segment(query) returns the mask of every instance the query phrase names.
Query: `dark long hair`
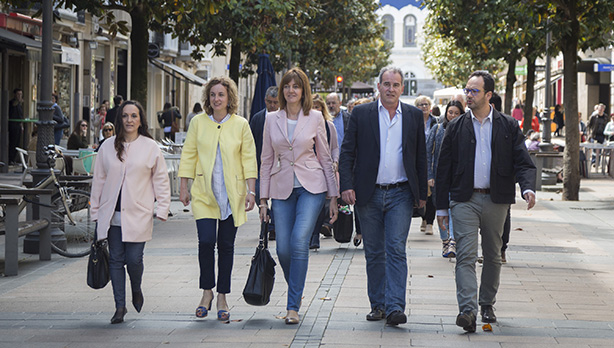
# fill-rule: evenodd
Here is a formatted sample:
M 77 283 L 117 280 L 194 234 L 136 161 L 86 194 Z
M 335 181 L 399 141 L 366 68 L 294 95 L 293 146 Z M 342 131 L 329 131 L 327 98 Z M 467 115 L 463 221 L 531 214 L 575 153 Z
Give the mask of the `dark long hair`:
M 118 110 L 115 123 L 116 133 L 116 137 L 114 142 L 114 146 L 116 150 L 118 159 L 123 162 L 124 145 L 125 137 L 125 130 L 123 124 L 123 109 L 128 105 L 132 105 L 136 106 L 139 112 L 140 120 L 140 125 L 137 131 L 139 135 L 141 135 L 153 139 L 153 137 L 149 134 L 148 129 L 147 121 L 145 116 L 145 112 L 143 106 L 137 101 L 129 100 L 122 103 Z
M 454 106 L 458 108 L 462 114 L 464 113 L 464 109 L 461 102 L 460 102 L 456 100 L 451 100 L 447 105 L 445 111 L 443 121 L 443 123 L 444 129 L 450 121 L 449 119 L 448 121 L 448 112 L 449 108 Z

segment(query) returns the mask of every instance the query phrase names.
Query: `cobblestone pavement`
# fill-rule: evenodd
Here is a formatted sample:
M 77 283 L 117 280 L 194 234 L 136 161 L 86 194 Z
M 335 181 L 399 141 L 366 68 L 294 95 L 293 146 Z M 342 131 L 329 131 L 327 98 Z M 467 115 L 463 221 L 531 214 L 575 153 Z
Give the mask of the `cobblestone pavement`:
M 409 274 L 407 297 L 408 324 L 388 328 L 384 322 L 366 322 L 365 316 L 369 310 L 366 288 L 365 263 L 362 247 L 337 243 L 331 238 L 321 240 L 321 249 L 311 252 L 300 325 L 284 325 L 286 287 L 279 265 L 271 303 L 263 307 L 250 306 L 243 301 L 241 294 L 257 239 L 259 224 L 255 213 L 249 213 L 249 222 L 240 228 L 237 236 L 232 293 L 228 296 L 232 322 L 226 323 L 215 320 L 215 316 L 198 320 L 193 314 L 202 294 L 198 287 L 197 238 L 191 214 L 175 201 L 172 206 L 174 216 L 168 222 L 156 222 L 154 239 L 146 245 L 143 287 L 145 303 L 141 314 L 129 306 L 125 324 L 109 325 L 114 309 L 111 285 L 99 291 L 88 288 L 85 281 L 86 259 L 68 259 L 53 254 L 51 261 L 41 262 L 37 257 L 20 253 L 19 277 L 0 277 L 0 347 L 219 347 L 318 347 L 612 347 L 614 340 L 614 218 L 614 180 L 602 179 L 583 180 L 579 202 L 564 202 L 558 192 L 538 192 L 538 205 L 529 212 L 521 201 L 512 207 L 512 231 L 507 263 L 503 267 L 496 311 L 499 320 L 488 333 L 479 328 L 476 334 L 466 334 L 454 324 L 457 311 L 454 280 L 454 262 L 440 257 L 441 245 L 437 232 L 432 237 L 419 232 L 420 220 L 413 220 L 407 245 Z M 0 239 L 0 256 L 4 249 L 3 235 Z M 275 242 L 270 244 L 274 256 Z

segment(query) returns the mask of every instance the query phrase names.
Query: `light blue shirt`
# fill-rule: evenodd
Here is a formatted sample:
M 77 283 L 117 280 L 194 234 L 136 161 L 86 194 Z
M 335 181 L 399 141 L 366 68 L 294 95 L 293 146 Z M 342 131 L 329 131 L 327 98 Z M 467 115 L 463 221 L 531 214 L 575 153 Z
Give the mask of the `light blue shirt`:
M 213 193 L 220 210 L 221 220 L 226 220 L 232 213 L 224 178 L 223 166 L 220 148 L 218 143 L 212 175 L 212 187 Z M 230 118 L 230 114 L 227 114 L 225 118 L 220 122 L 215 120 L 211 114 L 209 117 L 215 123 L 222 124 Z
M 474 188 L 482 189 L 486 189 L 490 188 L 490 176 L 492 153 L 491 149 L 493 112 L 491 106 L 489 114 L 481 123 L 476 117 L 470 109 L 470 113 L 474 130 L 476 143 L 474 167 Z
M 377 184 L 384 185 L 407 181 L 408 180 L 403 163 L 402 142 L 402 114 L 401 103 L 399 102 L 394 115 L 391 120 L 388 110 L 382 105 L 380 100 L 378 100 L 378 113 L 380 140 L 380 157 L 376 182 Z
M 337 132 L 337 136 L 339 147 L 343 143 L 344 131 L 344 127 L 343 114 L 341 110 L 333 119 L 333 123 L 335 126 Z

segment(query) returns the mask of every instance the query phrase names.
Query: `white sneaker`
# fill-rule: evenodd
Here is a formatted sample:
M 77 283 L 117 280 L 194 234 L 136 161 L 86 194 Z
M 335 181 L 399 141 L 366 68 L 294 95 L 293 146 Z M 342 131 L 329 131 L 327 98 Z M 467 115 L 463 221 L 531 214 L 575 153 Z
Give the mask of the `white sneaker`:
M 426 226 L 426 222 L 424 219 L 421 224 L 420 229 L 421 232 L 425 232 L 426 228 L 427 224 Z
M 429 225 L 426 225 L 425 231 L 426 235 L 433 235 L 433 225 L 431 224 L 427 224 Z

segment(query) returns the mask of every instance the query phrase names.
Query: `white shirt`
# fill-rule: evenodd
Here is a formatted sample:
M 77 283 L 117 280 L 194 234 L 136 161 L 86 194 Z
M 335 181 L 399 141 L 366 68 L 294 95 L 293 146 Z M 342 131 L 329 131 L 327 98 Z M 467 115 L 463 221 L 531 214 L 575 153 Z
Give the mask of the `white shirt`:
M 481 122 L 476 118 L 470 109 L 470 113 L 474 130 L 476 143 L 474 167 L 474 188 L 483 189 L 490 189 L 490 174 L 492 154 L 491 148 L 492 134 L 492 126 L 493 116 L 492 107 L 490 107 L 490 111 L 487 117 Z
M 381 104 L 381 100 L 378 100 L 378 114 L 380 138 L 380 158 L 376 183 L 380 185 L 384 185 L 407 181 L 408 180 L 403 163 L 402 142 L 402 113 L 401 104 L 399 101 L 395 113 L 391 120 L 388 110 Z
M 232 213 L 230 204 L 224 180 L 223 165 L 221 157 L 221 153 L 219 143 L 218 143 L 214 165 L 212 175 L 212 188 L 214 196 L 218 205 L 220 209 L 221 220 L 226 220 Z M 225 122 L 231 117 L 228 113 L 226 117 L 219 122 L 214 119 L 212 115 L 209 115 L 209 118 L 213 121 L 219 124 L 223 124 Z
M 288 138 L 291 143 L 292 141 L 294 132 L 296 128 L 298 121 L 299 120 L 295 120 L 287 119 L 287 124 Z M 295 188 L 302 187 L 295 173 L 294 174 L 294 183 L 293 187 Z

